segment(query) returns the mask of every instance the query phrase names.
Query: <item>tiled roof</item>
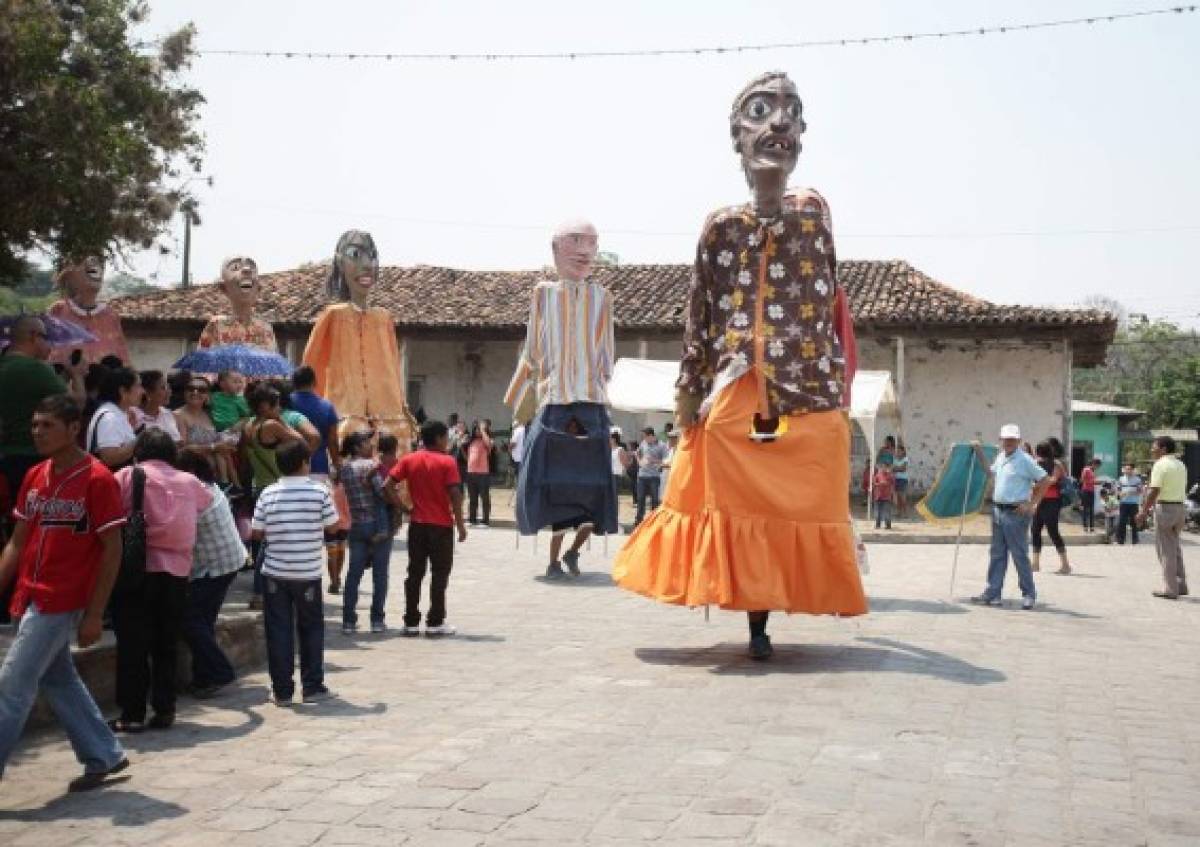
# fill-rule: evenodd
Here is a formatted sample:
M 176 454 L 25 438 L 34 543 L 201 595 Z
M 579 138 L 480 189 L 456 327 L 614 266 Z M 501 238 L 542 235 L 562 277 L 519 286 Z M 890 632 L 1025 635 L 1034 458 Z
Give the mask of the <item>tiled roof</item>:
M 1065 332 L 1078 341 L 1099 348 L 1099 362 L 1116 329 L 1116 319 L 1104 311 L 996 305 L 937 282 L 902 260 L 880 261 L 851 260 L 839 262 L 839 278 L 848 291 L 855 323 L 864 329 L 989 330 L 994 334 L 1045 331 Z M 389 308 L 401 330 L 463 329 L 519 329 L 526 324 L 529 292 L 536 281 L 546 277 L 546 271 L 467 271 L 433 266 L 383 267 L 371 302 Z M 594 278 L 615 292 L 615 320 L 619 328 L 681 331 L 684 304 L 691 266 L 630 264 L 598 268 Z M 263 317 L 279 326 L 309 326 L 326 302 L 324 286 L 328 265 L 322 264 L 263 275 L 260 307 Z M 128 324 L 184 324 L 197 327 L 213 313 L 227 309 L 222 293 L 211 284 L 118 298 L 112 302 Z M 1080 364 L 1094 364 L 1094 353 Z

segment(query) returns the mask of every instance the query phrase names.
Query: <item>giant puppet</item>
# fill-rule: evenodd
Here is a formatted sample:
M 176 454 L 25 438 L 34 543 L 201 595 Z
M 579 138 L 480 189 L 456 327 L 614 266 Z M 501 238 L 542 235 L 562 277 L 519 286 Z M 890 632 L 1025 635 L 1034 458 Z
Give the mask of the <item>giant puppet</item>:
M 333 404 L 342 418 L 341 435 L 368 429 L 397 436 L 402 451 L 408 451 L 415 431 L 415 422 L 406 407 L 401 352 L 392 316 L 385 308 L 368 305 L 369 294 L 377 284 L 379 273 L 378 252 L 370 233 L 352 230 L 343 234 L 337 244 L 327 284 L 327 296 L 339 301 L 325 307 L 315 323 L 304 352 L 303 363 L 314 368 L 317 382 L 314 390 Z
M 848 507 L 850 434 L 846 411 L 856 352 L 845 294 L 838 282 L 829 206 L 812 190 L 787 191 L 787 178 L 796 165 L 805 124 L 797 89 L 783 72 L 758 76 L 736 96 L 730 116 L 730 132 L 752 194 L 751 202 L 711 213 L 701 232 L 687 304 L 685 338 L 676 402 L 676 423 L 685 429 L 674 458 L 663 505 L 637 528 L 615 560 L 613 577 L 622 587 L 670 604 L 717 607 L 748 612 L 751 656 L 764 660 L 773 652 L 766 628 L 768 612 L 855 615 L 867 612 Z
M 276 340 L 271 323 L 255 315 L 260 292 L 260 285 L 257 264 L 253 259 L 246 256 L 232 256 L 222 263 L 219 284 L 229 303 L 230 315 L 213 315 L 200 334 L 198 346 L 204 348 L 233 344 L 245 345 L 278 353 Z
M 563 225 L 551 240 L 558 279 L 540 282 L 533 291 L 525 343 L 505 399 L 522 423 L 534 417 L 526 439 L 516 490 L 516 517 L 520 533 L 531 536 L 547 526 L 553 530 L 547 579 L 564 577 L 563 564 L 577 576 L 580 546 L 592 531 L 603 535 L 617 532 L 617 505 L 611 470 L 607 389 L 614 363 L 614 347 L 611 292 L 588 278 L 597 255 L 598 237 L 592 224 L 580 221 Z M 560 562 L 559 555 L 566 531 L 577 530 L 574 542 Z
M 81 326 L 94 335 L 97 340 L 74 347 L 62 347 L 51 350 L 50 359 L 51 363 L 66 364 L 74 349 L 81 349 L 85 366 L 111 355 L 118 357 L 126 365 L 131 364 L 120 317 L 110 306 L 98 300 L 102 289 L 105 264 L 103 257 L 91 255 L 79 260 L 69 260 L 57 276 L 57 282 L 63 296 L 46 310 L 49 316 Z

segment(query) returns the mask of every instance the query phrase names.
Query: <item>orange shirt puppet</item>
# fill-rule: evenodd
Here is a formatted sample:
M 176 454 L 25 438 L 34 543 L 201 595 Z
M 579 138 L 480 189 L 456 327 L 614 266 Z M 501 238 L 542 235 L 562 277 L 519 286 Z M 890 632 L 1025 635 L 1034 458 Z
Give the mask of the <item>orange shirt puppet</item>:
M 341 301 L 325 307 L 316 321 L 304 352 L 303 362 L 315 369 L 317 381 L 315 392 L 331 401 L 343 418 L 340 428 L 343 435 L 366 429 L 390 433 L 398 438 L 402 451 L 408 452 L 416 428 L 405 402 L 401 349 L 391 314 L 382 307 L 368 305 L 369 294 L 377 283 L 379 274 L 378 253 L 371 235 L 363 231 L 352 230 L 343 234 L 338 242 L 327 285 L 329 296 Z
M 813 190 L 787 191 L 787 179 L 797 162 L 804 125 L 801 102 L 793 84 L 784 73 L 767 73 L 753 80 L 735 99 L 730 117 L 730 132 L 753 196 L 750 203 L 710 214 L 701 233 L 688 300 L 684 350 L 677 390 L 676 421 L 685 430 L 674 458 L 663 505 L 636 529 L 614 563 L 614 578 L 620 586 L 667 603 L 747 611 L 752 658 L 767 659 L 773 649 L 765 628 L 769 610 L 855 616 L 866 612 L 848 504 L 850 437 L 846 408 L 854 366 L 854 340 L 844 293 L 838 284 L 830 214 L 825 200 Z

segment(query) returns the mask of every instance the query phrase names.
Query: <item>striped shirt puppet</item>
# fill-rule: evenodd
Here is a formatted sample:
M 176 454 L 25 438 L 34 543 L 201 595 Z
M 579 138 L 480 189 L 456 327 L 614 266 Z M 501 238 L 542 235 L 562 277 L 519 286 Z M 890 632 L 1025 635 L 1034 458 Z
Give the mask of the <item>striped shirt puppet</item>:
M 589 223 L 578 221 L 563 225 L 554 236 L 553 243 L 558 280 L 540 282 L 533 292 L 526 339 L 521 351 L 517 367 L 505 397 L 505 403 L 518 411 L 517 419 L 528 420 L 535 410 L 548 404 L 565 405 L 578 402 L 607 404 L 607 388 L 615 360 L 611 293 L 601 285 L 586 279 L 596 256 L 598 239 L 595 228 Z

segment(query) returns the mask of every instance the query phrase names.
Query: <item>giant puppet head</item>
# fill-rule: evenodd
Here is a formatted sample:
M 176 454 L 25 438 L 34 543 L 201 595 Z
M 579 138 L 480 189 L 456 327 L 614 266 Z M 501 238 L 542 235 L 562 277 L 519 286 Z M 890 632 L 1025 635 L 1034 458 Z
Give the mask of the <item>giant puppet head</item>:
M 105 265 L 104 259 L 98 255 L 89 255 L 79 259 L 71 259 L 64 265 L 57 278 L 57 282 L 63 294 L 77 305 L 90 308 L 95 305 L 102 287 Z
M 802 104 L 794 84 L 784 72 L 775 71 L 760 75 L 743 88 L 734 100 L 729 120 L 734 149 L 741 157 L 743 170 L 749 185 L 754 189 L 767 184 L 780 186 L 781 197 L 788 176 L 796 166 L 801 147 L 801 136 L 806 128 L 802 115 Z
M 379 269 L 378 251 L 371 235 L 365 231 L 351 230 L 343 234 L 337 244 L 327 284 L 328 297 L 342 301 L 349 301 L 361 308 L 366 308 L 369 292 L 377 284 Z
M 552 241 L 552 246 L 557 273 L 560 279 L 575 282 L 583 281 L 592 270 L 598 252 L 598 235 L 594 225 L 581 219 L 563 224 L 556 232 Z
M 228 299 L 235 314 L 241 316 L 251 314 L 256 306 L 260 291 L 257 263 L 253 259 L 246 256 L 232 256 L 223 261 L 221 268 L 220 285 Z

